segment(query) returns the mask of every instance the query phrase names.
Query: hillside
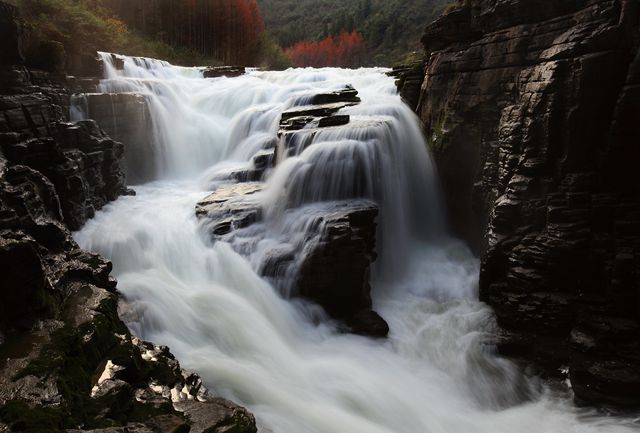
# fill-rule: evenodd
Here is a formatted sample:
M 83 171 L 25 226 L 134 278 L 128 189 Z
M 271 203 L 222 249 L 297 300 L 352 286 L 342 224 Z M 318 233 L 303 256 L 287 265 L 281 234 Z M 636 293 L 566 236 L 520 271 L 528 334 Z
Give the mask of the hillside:
M 452 0 L 355 0 L 346 2 L 341 0 L 258 0 L 267 29 L 280 45 L 287 48 L 302 40 L 319 40 L 329 35 L 337 35 L 343 31 L 358 31 L 363 35 L 370 51 L 370 63 L 378 65 L 390 65 L 408 52 L 420 49 L 420 39 L 425 24 L 434 20 Z
M 58 72 L 65 70 L 74 74 L 87 73 L 86 68 L 92 67 L 96 51 L 111 51 L 129 55 L 159 58 L 181 65 L 205 65 L 228 64 L 259 65 L 268 68 L 287 67 L 289 63 L 280 50 L 263 32 L 262 18 L 254 0 L 195 0 L 191 1 L 173 0 L 168 2 L 159 0 L 9 0 L 12 4 L 18 7 L 21 14 L 21 27 L 24 34 L 23 49 L 28 66 Z

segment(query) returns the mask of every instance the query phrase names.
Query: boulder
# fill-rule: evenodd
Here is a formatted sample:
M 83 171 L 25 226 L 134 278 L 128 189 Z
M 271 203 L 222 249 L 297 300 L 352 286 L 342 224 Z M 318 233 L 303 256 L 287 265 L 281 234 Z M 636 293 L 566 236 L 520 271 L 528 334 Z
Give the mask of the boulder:
M 371 202 L 360 200 L 346 202 L 338 202 L 328 205 L 320 223 L 318 241 L 310 246 L 303 256 L 299 268 L 295 286 L 298 294 L 319 304 L 333 317 L 345 322 L 353 333 L 376 337 L 385 337 L 390 329 L 382 318 L 371 310 L 371 302 L 369 280 L 369 269 L 376 256 L 375 249 L 377 206 Z

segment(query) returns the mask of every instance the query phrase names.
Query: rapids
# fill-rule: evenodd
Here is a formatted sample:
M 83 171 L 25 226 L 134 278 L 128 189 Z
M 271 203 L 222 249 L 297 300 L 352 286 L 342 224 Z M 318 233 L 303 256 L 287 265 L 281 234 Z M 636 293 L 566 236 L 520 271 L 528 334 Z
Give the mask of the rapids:
M 198 68 L 179 68 L 160 61 L 123 57 L 124 71 L 114 69 L 110 54 L 102 54 L 108 66 L 105 79 L 99 85 L 100 92 L 140 92 L 148 97 L 154 127 L 155 159 L 160 175 L 156 181 L 134 187 L 138 194 L 110 204 L 74 236 L 81 246 L 112 259 L 119 289 L 123 294 L 122 315 L 134 334 L 170 347 L 185 367 L 200 373 L 210 390 L 249 408 L 256 416 L 260 431 L 280 433 L 569 433 L 638 431 L 637 423 L 604 417 L 574 407 L 568 394 L 553 391 L 492 352 L 491 342 L 495 326 L 490 309 L 476 300 L 479 263 L 462 244 L 446 237 L 433 169 L 416 118 L 402 102 L 385 70 L 298 69 L 281 72 L 250 71 L 243 77 L 204 79 Z M 288 296 L 287 291 L 261 278 L 257 273 L 259 248 L 241 255 L 236 244 L 210 241 L 194 215 L 194 205 L 216 186 L 214 173 L 223 168 L 247 164 L 264 143 L 275 138 L 281 111 L 304 103 L 310 95 L 342 88 L 349 83 L 359 91 L 362 104 L 342 110 L 352 116 L 353 127 L 332 129 L 311 138 L 314 144 L 278 165 L 268 176 L 267 187 L 261 197 L 267 218 L 261 228 L 261 238 L 274 242 L 297 231 L 308 231 L 307 223 L 317 202 L 367 197 L 379 203 L 378 258 L 372 276 L 374 307 L 391 326 L 389 339 L 377 340 L 339 333 L 318 307 Z M 74 107 L 77 117 L 83 107 Z

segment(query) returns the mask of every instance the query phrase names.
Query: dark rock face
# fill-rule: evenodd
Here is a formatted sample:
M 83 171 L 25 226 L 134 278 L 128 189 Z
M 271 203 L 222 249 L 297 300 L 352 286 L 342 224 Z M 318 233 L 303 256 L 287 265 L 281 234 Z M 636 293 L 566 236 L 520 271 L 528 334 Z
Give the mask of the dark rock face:
M 13 65 L 0 66 L 0 258 L 0 431 L 59 432 L 63 431 L 158 432 L 194 431 L 256 433 L 255 420 L 250 413 L 228 401 L 210 397 L 197 375 L 183 370 L 168 349 L 134 338 L 119 318 L 116 282 L 110 275 L 112 264 L 102 257 L 81 250 L 71 236 L 70 229 L 78 229 L 98 209 L 126 191 L 121 163 L 123 145 L 109 138 L 93 121 L 66 123 L 64 113 L 68 107 L 69 90 L 53 81 L 48 74 Z M 0 32 L 3 44 L 19 40 L 13 9 L 0 1 Z
M 219 237 L 228 234 L 234 230 L 244 228 L 262 219 L 262 208 L 261 203 L 255 195 L 265 187 L 263 183 L 249 183 L 227 184 L 219 187 L 216 191 L 199 202 L 196 207 L 196 215 L 200 218 L 205 220 L 209 231 L 215 236 Z
M 0 349 L 2 360 L 0 371 L 0 429 L 20 431 L 58 431 L 83 427 L 77 432 L 105 428 L 115 431 L 185 431 L 196 425 L 203 431 L 224 431 L 232 426 L 239 432 L 256 432 L 254 416 L 229 402 L 209 397 L 198 376 L 182 370 L 167 348 L 156 346 L 133 337 L 118 316 L 116 283 L 110 275 L 112 264 L 99 256 L 80 250 L 64 225 L 60 205 L 66 199 L 56 193 L 56 187 L 41 173 L 23 165 L 15 165 L 0 157 Z
M 422 84 L 424 80 L 424 62 L 417 62 L 413 64 L 403 65 L 393 67 L 392 71 L 388 73 L 388 75 L 396 78 L 396 85 L 402 98 L 406 104 L 414 110 L 416 110 L 420 101 L 420 92 Z
M 263 253 L 260 269 L 260 273 L 295 296 L 299 296 L 312 300 L 322 306 L 330 316 L 343 322 L 352 333 L 383 338 L 390 331 L 385 321 L 372 310 L 369 281 L 369 267 L 376 257 L 375 251 L 376 219 L 379 210 L 374 203 L 362 199 L 313 205 L 314 219 L 309 225 L 311 231 L 304 237 L 315 240 L 300 244 L 296 242 L 297 234 L 281 239 L 279 243 Z M 241 253 L 252 253 L 244 249 L 245 244 L 253 245 L 267 233 L 253 225 L 263 223 L 264 217 L 259 193 L 265 186 L 261 183 L 251 183 L 224 184 L 197 205 L 196 214 L 213 238 L 230 241 Z M 233 242 L 244 238 L 247 242 Z M 293 274 L 294 281 L 287 280 Z
M 428 26 L 423 42 L 430 54 L 419 108 L 444 184 L 450 215 L 456 231 L 482 253 L 481 299 L 493 306 L 506 336 L 500 347 L 504 353 L 536 362 L 550 375 L 558 375 L 559 367 L 566 366 L 578 401 L 630 407 L 640 407 L 640 230 L 640 179 L 638 175 L 640 132 L 635 123 L 640 112 L 640 95 L 638 3 L 633 1 L 581 0 L 562 1 L 478 0 Z
M 0 5 L 0 65 L 21 65 L 24 61 L 24 56 L 22 52 L 22 27 L 19 21 L 16 7 L 3 2 Z
M 84 117 L 92 119 L 111 137 L 115 140 L 126 144 L 124 151 L 125 170 L 129 184 L 137 184 L 152 180 L 157 178 L 157 168 L 155 164 L 155 152 L 153 128 L 151 115 L 146 97 L 136 93 L 119 93 L 115 94 L 95 93 L 87 93 L 77 97 L 76 103 L 82 108 Z
M 385 337 L 389 331 L 388 325 L 378 314 L 371 310 L 372 306 L 370 294 L 369 277 L 370 264 L 375 260 L 375 246 L 377 207 L 374 203 L 365 202 L 338 204 L 334 209 L 323 216 L 323 223 L 319 240 L 307 254 L 300 268 L 296 286 L 301 296 L 312 299 L 322 306 L 333 317 L 343 320 L 354 333 L 377 337 Z
M 0 110 L 3 116 L 0 122 L 0 149 L 10 163 L 27 166 L 44 174 L 54 185 L 60 197 L 65 222 L 70 229 L 76 230 L 100 208 L 126 191 L 125 180 L 120 163 L 123 152 L 123 145 L 107 137 L 93 121 L 85 121 L 74 124 L 62 122 L 62 109 L 41 92 L 12 95 L 0 95 Z

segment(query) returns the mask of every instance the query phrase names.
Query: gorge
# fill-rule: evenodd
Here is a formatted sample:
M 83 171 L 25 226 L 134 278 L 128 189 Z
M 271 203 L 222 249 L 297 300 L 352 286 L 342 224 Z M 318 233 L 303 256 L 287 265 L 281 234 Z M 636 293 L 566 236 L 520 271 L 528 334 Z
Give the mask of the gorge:
M 637 91 L 638 10 L 632 1 L 576 1 L 533 13 L 516 0 L 470 1 L 428 27 L 424 42 L 430 55 L 423 65 L 401 70 L 400 93 L 388 69 L 295 69 L 272 71 L 177 67 L 162 61 L 99 52 L 103 78 L 62 78 L 22 68 L 19 49 L 4 50 L 0 124 L 2 301 L 0 400 L 0 431 L 201 432 L 597 432 L 638 432 L 639 361 L 637 275 L 637 183 L 633 177 L 634 114 L 639 113 Z M 605 72 L 616 78 L 603 92 L 588 93 Z M 7 17 L 16 12 L 0 3 Z

